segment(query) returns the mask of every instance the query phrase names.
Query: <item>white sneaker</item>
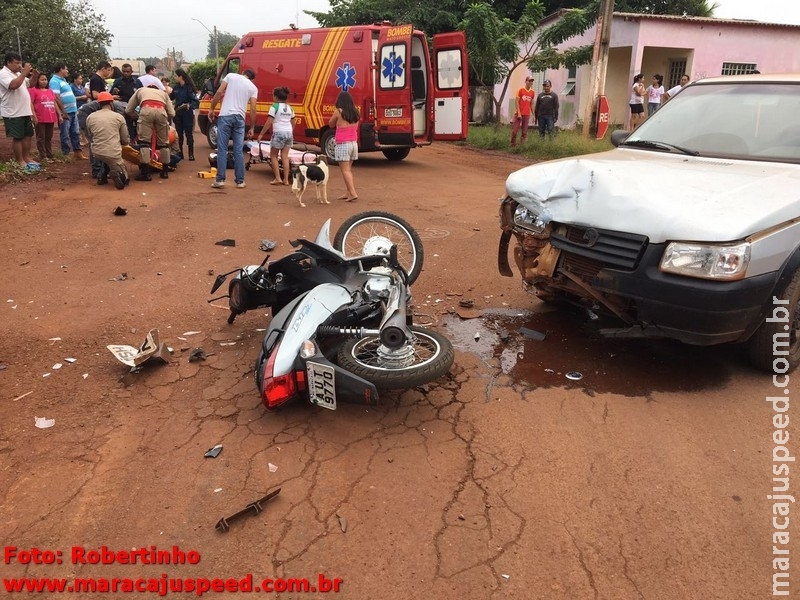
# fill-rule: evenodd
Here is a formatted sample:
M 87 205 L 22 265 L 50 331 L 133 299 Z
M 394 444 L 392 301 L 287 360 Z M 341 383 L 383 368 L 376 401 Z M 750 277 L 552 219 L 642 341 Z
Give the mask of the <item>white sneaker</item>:
M 212 188 L 218 188 L 216 189 L 223 188 L 224 188 L 225 184 L 225 182 L 223 181 L 217 181 L 215 180 L 212 184 Z
M 238 189 L 242 189 L 246 187 L 246 183 L 244 182 L 240 182 L 242 183 L 237 183 L 236 186 Z

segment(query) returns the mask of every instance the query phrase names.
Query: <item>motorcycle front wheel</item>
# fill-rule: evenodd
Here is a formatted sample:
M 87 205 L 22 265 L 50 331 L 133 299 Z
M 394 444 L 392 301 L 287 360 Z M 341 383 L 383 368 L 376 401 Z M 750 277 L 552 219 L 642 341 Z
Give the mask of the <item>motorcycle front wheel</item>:
M 397 245 L 398 261 L 408 274 L 410 284 L 416 280 L 422 269 L 424 257 L 422 242 L 417 232 L 403 219 L 390 213 L 379 211 L 368 211 L 351 216 L 340 226 L 335 235 L 333 243 L 335 248 L 341 252 L 348 258 L 370 255 L 388 254 L 392 245 Z
M 449 340 L 437 332 L 412 326 L 413 338 L 404 346 L 397 350 L 390 350 L 382 345 L 379 338 L 375 336 L 348 340 L 338 349 L 337 360 L 339 366 L 372 383 L 379 389 L 390 389 L 409 388 L 424 384 L 439 378 L 448 372 L 454 361 L 454 350 Z

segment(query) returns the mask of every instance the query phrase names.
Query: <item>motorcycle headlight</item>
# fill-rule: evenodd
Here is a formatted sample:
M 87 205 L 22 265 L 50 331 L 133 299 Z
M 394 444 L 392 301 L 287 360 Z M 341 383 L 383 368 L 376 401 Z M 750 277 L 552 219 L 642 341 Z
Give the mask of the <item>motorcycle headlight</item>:
M 539 214 L 521 205 L 518 205 L 515 211 L 513 220 L 516 226 L 538 233 L 542 233 L 545 229 L 546 223 L 540 218 Z
M 722 280 L 737 280 L 744 277 L 750 260 L 751 248 L 749 243 L 743 243 L 732 245 L 718 245 L 676 242 L 672 242 L 667 246 L 661 261 L 660 268 L 663 272 L 705 279 Z

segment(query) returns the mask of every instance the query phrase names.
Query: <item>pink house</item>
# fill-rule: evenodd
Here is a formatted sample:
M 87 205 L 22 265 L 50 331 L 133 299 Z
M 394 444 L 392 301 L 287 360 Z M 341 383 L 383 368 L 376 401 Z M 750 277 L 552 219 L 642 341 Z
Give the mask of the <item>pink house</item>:
M 645 74 L 645 84 L 649 85 L 654 74 L 663 74 L 665 90 L 677 84 L 681 75 L 686 73 L 692 81 L 706 77 L 747 73 L 757 70 L 763 73 L 777 73 L 800 72 L 800 26 L 740 20 L 624 13 L 615 12 L 613 16 L 605 93 L 610 106 L 610 123 L 626 127 L 629 116 L 628 102 L 633 78 L 638 73 Z M 583 117 L 589 97 L 581 90 L 589 90 L 590 64 L 574 69 L 558 69 L 534 74 L 534 89 L 539 93 L 543 79 L 551 79 L 553 91 L 559 94 L 561 109 L 557 125 L 561 128 L 571 128 Z M 514 92 L 523 86 L 527 70 L 524 65 L 514 71 L 506 94 L 504 117 L 513 113 Z M 594 43 L 596 26 L 562 44 L 560 49 Z M 559 12 L 547 17 L 541 24 L 545 27 L 560 19 L 563 13 Z M 503 86 L 496 86 L 495 94 L 499 95 Z

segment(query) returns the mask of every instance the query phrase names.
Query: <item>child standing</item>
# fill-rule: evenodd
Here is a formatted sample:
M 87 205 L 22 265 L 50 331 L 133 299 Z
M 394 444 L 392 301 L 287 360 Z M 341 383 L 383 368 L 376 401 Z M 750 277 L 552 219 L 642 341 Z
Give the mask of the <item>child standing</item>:
M 329 121 L 329 127 L 335 128 L 335 160 L 338 162 L 347 191 L 347 193 L 339 198 L 348 202 L 354 201 L 358 199 L 354 184 L 354 179 L 352 170 L 353 162 L 358 159 L 358 132 L 360 116 L 352 97 L 348 92 L 342 92 L 338 95 L 335 105 L 335 110 Z
M 647 87 L 648 103 L 648 116 L 652 116 L 660 107 L 662 102 L 662 97 L 665 92 L 665 88 L 663 86 L 663 76 L 659 74 L 655 74 L 652 79 L 652 83 Z
M 293 144 L 293 135 L 294 113 L 292 108 L 286 103 L 290 90 L 286 87 L 276 87 L 273 91 L 274 104 L 270 108 L 266 123 L 256 140 L 260 143 L 264 135 L 271 129 L 272 133 L 270 141 L 270 155 L 274 178 L 270 185 L 289 185 L 290 172 L 289 151 Z M 279 153 L 284 169 L 283 181 L 280 174 Z
M 54 158 L 52 151 L 52 138 L 55 126 L 62 122 L 60 107 L 57 106 L 54 92 L 49 87 L 49 80 L 46 74 L 39 74 L 35 86 L 29 90 L 32 109 L 37 119 L 35 128 L 37 147 L 41 160 L 50 160 Z

